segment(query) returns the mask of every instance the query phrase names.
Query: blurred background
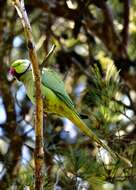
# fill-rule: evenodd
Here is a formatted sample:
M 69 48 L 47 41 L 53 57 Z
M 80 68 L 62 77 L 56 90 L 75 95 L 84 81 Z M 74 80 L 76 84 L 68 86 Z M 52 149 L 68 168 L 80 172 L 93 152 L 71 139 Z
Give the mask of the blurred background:
M 78 111 L 83 114 L 89 116 L 84 121 L 102 140 L 110 146 L 112 150 L 127 158 L 134 165 L 132 167 L 113 161 L 107 151 L 102 148 L 97 146 L 92 140 L 82 134 L 69 120 L 50 114 L 44 116 L 44 138 L 45 164 L 44 189 L 50 190 L 134 190 L 136 186 L 136 51 L 136 1 L 123 0 L 40 0 L 25 0 L 26 10 L 29 16 L 32 28 L 33 36 L 35 40 L 39 63 L 41 64 L 54 44 L 56 46 L 55 50 L 46 62 L 46 66 L 52 68 L 60 74 L 65 83 L 65 86 Z M 16 190 L 33 189 L 34 183 L 34 162 L 33 157 L 35 140 L 34 123 L 34 112 L 35 108 L 26 95 L 25 87 L 20 83 L 15 80 L 9 80 L 8 71 L 12 61 L 21 58 L 29 58 L 25 36 L 20 20 L 10 0 L 0 1 L 0 190 Z

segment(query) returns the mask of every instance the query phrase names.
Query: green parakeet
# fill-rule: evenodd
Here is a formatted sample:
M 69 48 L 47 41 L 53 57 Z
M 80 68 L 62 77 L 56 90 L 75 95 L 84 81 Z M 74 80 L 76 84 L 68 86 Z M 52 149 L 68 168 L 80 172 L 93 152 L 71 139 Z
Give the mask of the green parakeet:
M 65 89 L 64 84 L 62 80 L 58 74 L 54 71 L 50 69 L 46 68 L 43 68 L 41 72 L 41 87 L 43 99 L 44 111 L 48 113 L 54 113 L 60 116 L 65 117 L 72 121 L 83 133 L 90 137 L 90 138 L 101 146 L 109 152 L 114 159 L 117 159 L 118 155 L 113 152 L 109 147 L 109 146 L 102 142 L 95 134 L 91 129 L 87 127 L 80 117 L 71 99 L 67 93 Z M 32 69 L 30 61 L 25 59 L 20 59 L 13 62 L 10 69 L 10 74 L 15 77 L 25 85 L 27 94 L 34 105 L 35 103 L 35 85 L 33 77 Z

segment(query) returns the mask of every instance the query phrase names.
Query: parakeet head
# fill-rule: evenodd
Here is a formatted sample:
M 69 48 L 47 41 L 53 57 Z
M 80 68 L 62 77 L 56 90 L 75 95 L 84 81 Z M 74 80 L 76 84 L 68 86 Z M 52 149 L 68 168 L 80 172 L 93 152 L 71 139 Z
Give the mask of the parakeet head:
M 11 67 L 9 71 L 9 75 L 12 77 L 20 78 L 23 74 L 25 74 L 30 68 L 31 70 L 31 62 L 29 60 L 25 59 L 19 59 L 15 61 L 11 64 Z

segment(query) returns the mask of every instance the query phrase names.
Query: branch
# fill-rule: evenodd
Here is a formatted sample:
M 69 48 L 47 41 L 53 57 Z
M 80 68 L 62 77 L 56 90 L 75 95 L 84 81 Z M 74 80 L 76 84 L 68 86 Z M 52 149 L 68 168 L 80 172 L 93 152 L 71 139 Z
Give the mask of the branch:
M 31 25 L 35 23 L 42 15 L 40 12 L 39 14 L 34 17 L 30 22 Z M 19 29 L 18 29 L 16 33 L 14 35 L 13 33 L 13 37 L 20 35 L 23 31 L 24 30 L 23 27 Z
M 122 45 L 126 50 L 128 43 L 128 36 L 129 22 L 129 14 L 130 4 L 130 0 L 124 0 L 123 4 L 124 2 L 124 26 L 122 32 Z
M 48 53 L 40 66 L 41 69 L 41 71 L 43 67 L 47 67 L 48 65 L 48 60 L 53 53 L 56 47 L 56 45 L 53 45 Z
M 73 10 L 68 8 L 66 4 L 67 3 L 61 4 L 61 1 L 55 1 L 57 2 L 53 3 L 52 2 L 53 6 L 50 6 L 50 1 L 34 0 L 28 0 L 27 2 L 26 0 L 26 4 L 29 6 L 30 5 L 36 8 L 39 8 L 43 10 L 41 11 L 48 12 L 50 10 L 51 13 L 58 17 L 63 17 L 67 19 L 74 20 L 76 19 L 79 12 L 77 11 L 79 10 Z
M 114 21 L 113 11 L 110 6 L 106 1 L 102 0 L 93 0 L 93 4 L 99 8 L 100 8 L 103 13 L 104 21 L 102 22 L 98 21 L 98 19 L 96 20 L 89 18 L 89 14 L 85 19 L 86 25 L 87 30 L 89 30 L 101 40 L 109 51 L 111 51 L 114 56 L 118 56 L 119 52 L 118 49 L 119 51 L 120 44 L 120 40 L 116 33 L 113 21 Z M 92 24 L 90 23 L 88 22 L 92 22 Z
M 35 160 L 35 189 L 38 190 L 43 190 L 43 171 L 44 161 L 43 142 L 43 105 L 41 89 L 41 84 L 40 71 L 37 56 L 35 48 L 35 44 L 33 39 L 32 32 L 30 24 L 24 5 L 24 1 L 22 0 L 21 1 L 17 0 L 12 0 L 13 4 L 16 9 L 19 16 L 23 25 L 26 36 L 27 43 L 29 54 L 30 60 L 32 64 L 32 67 L 33 75 L 35 83 L 36 103 L 36 107 L 35 126 L 36 139 L 35 152 L 34 158 Z
M 2 177 L 0 181 L 0 189 L 6 189 L 10 188 L 11 184 L 12 184 L 14 179 L 16 179 L 16 177 L 17 177 L 20 165 L 21 153 L 24 140 L 26 137 L 27 136 L 23 136 L 23 138 L 17 134 L 14 134 L 14 136 L 12 132 L 12 137 L 10 138 L 11 142 L 9 147 L 8 150 L 8 151 L 5 156 L 4 165 L 4 169 L 6 169 L 6 174 L 3 176 Z M 14 125 L 13 126 L 14 128 Z

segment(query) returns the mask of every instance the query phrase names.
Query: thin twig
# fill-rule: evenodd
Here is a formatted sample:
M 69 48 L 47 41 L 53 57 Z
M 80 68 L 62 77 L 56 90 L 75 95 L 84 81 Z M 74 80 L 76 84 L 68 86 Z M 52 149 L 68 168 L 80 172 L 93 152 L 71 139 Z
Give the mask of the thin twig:
M 36 138 L 35 151 L 35 157 L 34 155 L 35 163 L 35 190 L 43 190 L 43 171 L 44 161 L 43 142 L 43 105 L 41 89 L 41 83 L 40 72 L 35 45 L 30 24 L 29 19 L 26 12 L 23 0 L 19 1 L 20 0 L 12 0 L 13 4 L 16 9 L 19 16 L 23 25 L 26 36 L 27 43 L 29 54 L 30 60 L 32 64 L 33 78 L 34 76 L 35 85 L 36 105 L 35 127 Z
M 79 71 L 83 71 L 81 72 L 86 76 L 87 76 L 88 79 L 92 82 L 93 82 L 93 78 L 91 76 L 88 71 L 86 71 L 82 65 L 81 66 L 80 62 L 78 62 L 73 56 L 71 59 L 74 64 L 81 70 Z
M 56 47 L 57 46 L 53 44 L 53 45 L 47 55 L 46 58 L 45 58 L 40 66 L 41 70 L 43 67 L 47 67 L 48 66 L 47 62 L 50 57 L 53 53 Z

